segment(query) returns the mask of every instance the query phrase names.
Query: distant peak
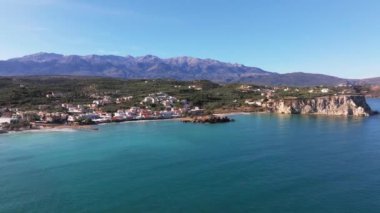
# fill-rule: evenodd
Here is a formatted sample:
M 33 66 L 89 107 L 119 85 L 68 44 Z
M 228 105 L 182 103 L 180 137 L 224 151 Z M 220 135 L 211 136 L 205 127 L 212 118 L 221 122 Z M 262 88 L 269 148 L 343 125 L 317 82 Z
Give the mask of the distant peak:
M 24 58 L 27 57 L 63 57 L 63 55 L 55 53 L 41 52 L 40 52 L 33 54 L 24 56 Z
M 31 56 L 46 55 L 51 55 L 49 54 L 59 55 L 55 53 L 43 52 L 36 52 L 38 53 L 34 53 L 27 55 L 26 55 L 23 57 L 27 56 Z
M 157 56 L 148 54 L 148 55 L 136 57 L 138 58 L 149 59 L 153 59 L 151 58 L 155 59 L 160 57 Z
M 90 55 L 82 56 L 82 58 L 87 59 L 122 59 L 125 57 L 113 55 L 99 55 L 94 54 Z M 126 58 L 128 58 L 127 56 Z
M 48 61 L 57 60 L 65 56 L 62 56 L 64 55 L 53 53 L 41 52 L 33 54 L 24 56 L 20 58 L 12 59 L 11 60 L 27 61 L 40 62 L 44 62 Z
M 162 60 L 158 57 L 153 55 L 144 55 L 146 56 L 141 56 L 134 58 L 137 59 L 139 61 L 155 61 Z

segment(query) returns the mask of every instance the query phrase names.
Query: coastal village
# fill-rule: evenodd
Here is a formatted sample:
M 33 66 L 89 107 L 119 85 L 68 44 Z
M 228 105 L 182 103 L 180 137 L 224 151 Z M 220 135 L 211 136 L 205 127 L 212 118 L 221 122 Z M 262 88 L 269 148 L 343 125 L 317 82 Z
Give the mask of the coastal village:
M 62 103 L 61 106 L 64 112 L 30 111 L 21 111 L 16 108 L 2 108 L 0 112 L 1 113 L 0 122 L 0 130 L 14 130 L 37 129 L 45 127 L 53 127 L 59 125 L 75 126 L 127 121 L 144 120 L 169 119 L 180 118 L 186 115 L 202 115 L 204 110 L 197 107 L 190 107 L 189 103 L 185 100 L 178 100 L 177 98 L 161 92 L 150 94 L 140 101 L 140 106 L 131 107 L 128 109 L 119 109 L 113 113 L 105 112 L 101 108 L 109 104 L 119 104 L 130 101 L 134 96 L 119 97 L 114 99 L 109 96 L 93 96 L 97 98 L 90 103 L 86 104 L 78 104 Z M 52 92 L 45 95 L 47 99 L 58 95 Z M 151 105 L 160 106 L 162 110 L 156 110 L 152 109 Z M 177 108 L 176 105 L 182 106 Z
M 275 103 L 279 99 L 296 99 L 302 97 L 334 96 L 356 94 L 358 93 L 354 86 L 347 84 L 338 85 L 335 87 L 325 87 L 321 86 L 317 87 L 301 88 L 278 86 L 275 87 L 242 84 L 234 86 L 234 92 L 240 94 L 245 98 L 231 100 L 230 104 L 234 107 L 228 106 L 216 109 L 212 111 L 207 110 L 188 99 L 181 99 L 161 91 L 149 94 L 139 100 L 139 103 L 126 109 L 125 104 L 135 99 L 134 95 L 121 96 L 99 95 L 95 93 L 89 95 L 92 101 L 84 104 L 57 102 L 59 98 L 65 96 L 63 92 L 50 91 L 44 94 L 44 98 L 55 104 L 57 111 L 47 110 L 49 106 L 43 105 L 38 105 L 38 110 L 21 110 L 17 108 L 6 107 L 0 108 L 0 132 L 27 130 L 31 129 L 52 128 L 62 126 L 76 127 L 103 123 L 145 120 L 185 118 L 183 122 L 190 122 L 189 117 L 209 115 L 215 112 L 220 112 L 224 113 L 240 111 L 250 112 L 265 111 L 271 111 Z M 188 90 L 201 93 L 203 89 L 201 85 L 194 84 L 185 86 L 181 85 L 173 85 L 176 89 L 184 87 Z M 104 110 L 106 106 L 114 105 L 115 111 Z M 192 121 L 199 121 L 203 119 L 197 118 Z M 226 121 L 224 118 L 219 121 Z M 209 120 L 215 121 L 215 118 Z

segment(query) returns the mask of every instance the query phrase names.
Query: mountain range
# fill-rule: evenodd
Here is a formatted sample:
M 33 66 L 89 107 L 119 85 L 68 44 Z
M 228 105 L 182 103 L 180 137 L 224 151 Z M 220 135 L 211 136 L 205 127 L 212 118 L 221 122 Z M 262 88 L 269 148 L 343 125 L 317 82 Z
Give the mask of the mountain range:
M 154 79 L 158 78 L 165 79 L 188 80 L 209 80 L 220 83 L 233 83 L 237 82 L 267 85 L 310 86 L 317 85 L 336 85 L 348 82 L 358 84 L 380 84 L 380 78 L 362 79 L 345 79 L 327 75 L 296 72 L 294 73 L 282 74 L 266 71 L 256 67 L 250 67 L 238 64 L 227 63 L 210 59 L 202 59 L 190 57 L 179 57 L 164 59 L 152 55 L 148 55 L 139 57 L 127 56 L 126 57 L 110 55 L 90 55 L 86 56 L 70 55 L 64 55 L 52 53 L 38 53 L 17 58 L 0 61 L 0 76 L 51 76 L 62 75 L 85 76 L 96 76 L 131 79 Z

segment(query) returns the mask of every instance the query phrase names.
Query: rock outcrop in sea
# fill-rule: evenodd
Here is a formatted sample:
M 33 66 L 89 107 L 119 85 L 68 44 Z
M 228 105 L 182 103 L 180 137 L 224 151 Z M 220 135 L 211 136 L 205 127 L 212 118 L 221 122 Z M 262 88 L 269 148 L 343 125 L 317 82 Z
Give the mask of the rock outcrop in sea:
M 312 114 L 331 115 L 354 116 L 368 116 L 373 114 L 373 112 L 367 103 L 365 97 L 361 95 L 340 95 L 336 96 L 330 96 L 318 97 L 307 99 L 283 99 L 275 101 L 270 105 L 268 106 L 268 110 L 272 112 L 287 114 Z
M 187 123 L 212 123 L 210 124 L 219 123 L 224 123 L 234 121 L 234 120 L 225 116 L 206 115 L 205 115 L 201 116 L 186 117 L 181 119 L 182 122 Z

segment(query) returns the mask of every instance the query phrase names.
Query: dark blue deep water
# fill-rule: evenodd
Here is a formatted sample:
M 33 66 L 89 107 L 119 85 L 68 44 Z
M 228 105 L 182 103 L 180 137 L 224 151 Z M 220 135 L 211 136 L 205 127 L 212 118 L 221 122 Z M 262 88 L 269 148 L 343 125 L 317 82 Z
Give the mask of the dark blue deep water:
M 120 124 L 112 124 L 100 126 L 98 131 L 78 131 L 39 133 L 19 133 L 0 136 L 0 212 L 264 212 L 380 212 L 380 116 L 365 118 L 353 118 L 314 116 L 295 116 L 260 114 L 234 116 L 236 122 L 216 125 L 184 124 L 177 121 L 140 122 Z M 370 106 L 380 110 L 380 100 L 369 99 Z

